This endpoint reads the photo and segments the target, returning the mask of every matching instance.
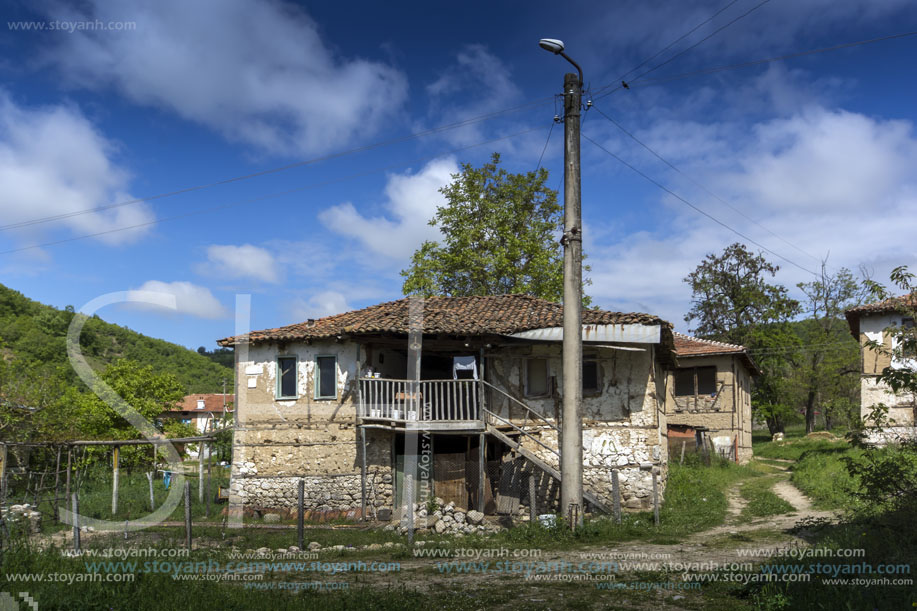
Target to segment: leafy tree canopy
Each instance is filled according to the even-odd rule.
[[[490,162],[478,168],[463,163],[460,173],[453,175],[453,182],[440,190],[448,202],[439,207],[430,223],[443,231],[440,242],[426,241],[413,255],[410,267],[402,271],[404,295],[438,295],[461,296],[524,293],[557,302],[563,299],[563,255],[558,239],[562,229],[562,207],[557,203],[557,192],[546,186],[547,170],[514,174],[500,167],[500,155],[494,152]]]
[[[775,275],[780,267],[769,262],[760,254],[752,254],[742,243],[735,243],[726,248],[721,255],[708,254],[699,266],[684,279],[692,288],[692,308],[685,317],[685,321],[696,325],[693,331],[701,336],[732,343],[746,345],[750,343],[752,332],[759,325],[787,321],[800,312],[800,305],[796,300],[789,298],[786,287],[768,283],[768,278]]]

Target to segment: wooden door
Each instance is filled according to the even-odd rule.
[[[465,476],[466,470],[466,452],[458,453],[434,453],[434,494],[446,503],[453,502],[459,507],[468,508],[468,499]]]

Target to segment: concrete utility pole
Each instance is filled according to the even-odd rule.
[[[566,73],[564,79],[564,130],[565,138],[564,159],[565,169],[564,192],[564,232],[561,242],[564,248],[563,341],[562,352],[563,364],[561,452],[561,514],[570,519],[572,528],[582,525],[583,507],[583,461],[581,408],[582,398],[582,263],[581,180],[580,151],[580,122],[583,79],[582,68],[565,54],[563,41],[543,38],[539,43],[542,48],[561,56],[577,68],[577,73]]]

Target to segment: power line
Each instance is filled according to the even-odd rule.
[[[790,259],[768,248],[725,223],[697,206],[673,191],[595,141],[585,134],[582,134],[582,137],[633,171],[686,205],[728,230],[765,251],[810,274],[818,276],[817,273],[802,266]]]
[[[595,92],[596,95],[617,83],[623,82],[626,77],[651,61],[693,33],[697,30],[711,21],[720,14],[735,4],[739,0],[732,0],[712,15],[675,40],[670,43],[653,55],[649,57],[633,68],[619,77],[616,82],[606,85]],[[617,85],[616,90],[622,88],[621,85]]]
[[[596,106],[592,107],[625,134],[670,168],[686,178],[696,186],[735,212],[766,231],[773,236],[799,252],[817,261],[822,261],[818,258],[805,251],[777,234],[729,203],[725,200],[714,193],[702,184],[684,172],[659,154],[639,139],[615,120]]]
[[[496,117],[546,103],[552,100],[552,96],[479,116],[394,138],[317,157],[257,172],[184,188],[154,195],[57,215],[42,217],[0,226],[0,232],[74,217],[86,214],[104,211],[125,206],[174,196],[281,172],[296,168],[408,141],[429,135],[435,134],[491,119]]]
[[[763,6],[771,0],[763,0],[747,11],[718,28],[708,35],[662,62],[639,74],[631,80],[636,81],[673,61],[716,35]],[[597,97],[604,97],[616,91],[615,89]],[[624,87],[625,83],[622,83],[620,87]],[[629,82],[626,86],[630,86]]]
[[[641,73],[632,80],[638,80],[648,74],[669,63],[708,40],[720,32],[767,4],[771,0],[763,0],[744,13],[733,19],[711,33],[690,46],[657,65]]]
[[[37,244],[1,251],[0,255],[10,254],[42,247],[57,245],[154,225],[168,221],[181,219],[275,198],[311,189],[351,180],[356,178],[408,164],[437,158],[445,154],[451,154],[518,136],[536,130],[536,128],[528,128],[521,131],[432,155],[425,156],[357,173],[342,177],[282,191],[240,200],[207,208],[200,209],[168,217],[164,217],[143,223]]]
[[[537,164],[535,172],[537,173],[540,168],[541,168],[541,164],[549,144],[553,130],[554,125],[555,121],[552,119],[545,144],[542,151]]]
[[[724,71],[754,66],[762,64],[843,49],[901,38],[910,37],[917,35],[917,30],[847,43],[815,49],[792,53],[734,64],[723,65],[690,72],[636,82],[629,83],[630,88],[646,87],[697,76],[702,76]]]

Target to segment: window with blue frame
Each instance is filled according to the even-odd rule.
[[[337,399],[337,358],[334,356],[317,356],[315,362],[315,378],[314,382],[315,390],[314,397],[317,399]]]
[[[297,358],[294,356],[282,356],[277,358],[277,399],[294,399],[298,397],[297,386]]]

